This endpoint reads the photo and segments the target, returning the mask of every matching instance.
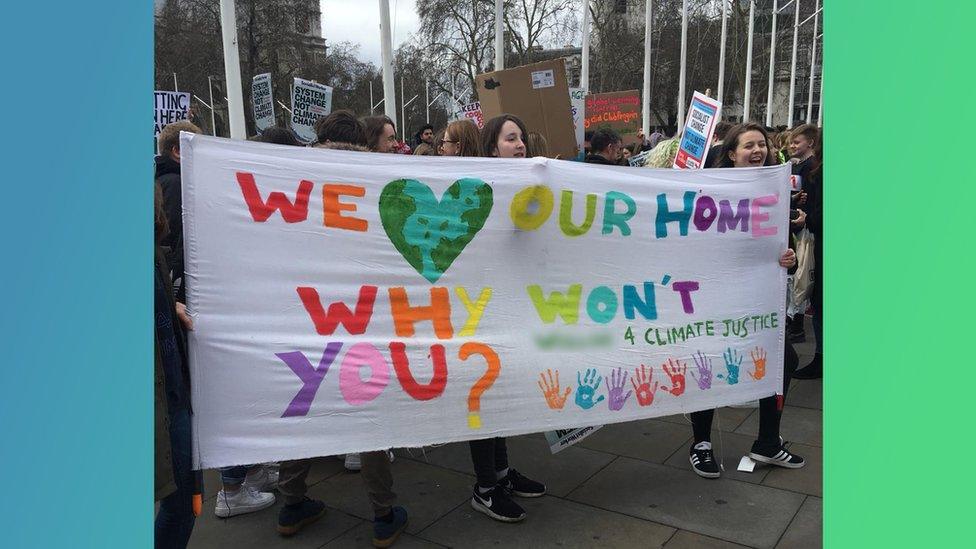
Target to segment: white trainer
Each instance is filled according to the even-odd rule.
[[[346,454],[344,460],[344,466],[346,470],[353,471],[360,471],[362,467],[361,459],[359,453],[353,454]]]
[[[235,492],[229,493],[222,489],[218,493],[215,511],[216,516],[223,518],[259,511],[274,505],[276,499],[274,493],[259,492],[252,487],[245,484]]]

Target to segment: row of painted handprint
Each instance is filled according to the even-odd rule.
[[[620,411],[633,394],[640,407],[652,406],[658,389],[677,397],[685,393],[686,386],[687,362],[676,358],[670,358],[660,366],[667,378],[667,386],[654,379],[654,368],[642,364],[631,373],[620,367],[612,369],[606,385],[607,395],[597,394],[604,378],[593,368],[577,372],[577,383],[574,400],[575,404],[584,410],[592,408],[606,399],[610,411]],[[725,373],[713,374],[712,358],[699,351],[692,356],[696,368],[690,372],[700,390],[709,390],[715,380],[721,380],[730,386],[739,383],[739,374],[744,356],[730,346],[723,354]],[[540,374],[539,387],[550,409],[562,410],[573,391],[571,386],[561,388],[559,370],[548,369]],[[766,352],[761,346],[749,351],[754,368],[746,373],[755,381],[763,379],[766,373]],[[628,378],[632,389],[627,389]]]

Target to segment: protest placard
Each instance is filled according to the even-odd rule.
[[[505,113],[515,115],[521,119],[529,132],[536,132],[546,138],[550,155],[565,159],[571,159],[577,155],[578,149],[574,133],[565,64],[562,58],[476,75],[476,87],[482,111],[487,120]]]
[[[543,159],[507,159],[399,156],[306,148],[288,148],[183,133],[181,143],[188,308],[195,324],[189,341],[196,466],[212,467],[579,428],[692,411],[765,397],[781,391],[786,272],[777,262],[786,246],[789,166],[698,171],[634,169]]]
[[[313,126],[315,121],[331,113],[333,88],[311,81],[295,77],[293,88],[291,106],[292,110],[291,117],[291,126],[300,139],[307,143],[314,141],[316,136]]]
[[[480,102],[474,102],[460,107],[454,114],[454,118],[458,120],[466,119],[470,120],[476,124],[479,130],[483,128],[484,124],[483,114],[481,108]]]
[[[585,101],[585,120],[584,125],[586,130],[597,130],[601,128],[609,128],[619,133],[625,145],[637,142],[637,134],[641,124],[641,113],[640,92],[636,90],[623,91],[592,94],[587,95]]]
[[[161,130],[167,125],[174,122],[187,119],[190,103],[190,92],[160,91],[154,91],[154,92],[154,103],[155,125],[154,136],[158,136]]]
[[[713,137],[715,127],[721,111],[721,103],[699,92],[695,92],[692,99],[677,154],[674,161],[673,168],[682,169],[692,169],[703,168],[704,162]]]
[[[568,429],[549,431],[545,432],[545,437],[550,446],[551,453],[554,454],[577,443],[602,427],[601,425],[572,429]]]
[[[584,151],[584,142],[585,132],[584,123],[585,103],[586,91],[582,88],[570,88],[570,100],[577,144],[580,151]]]
[[[275,117],[273,99],[271,73],[265,73],[254,76],[252,82],[252,102],[255,126],[259,133],[270,127],[275,126]]]

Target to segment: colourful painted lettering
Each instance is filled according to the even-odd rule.
[[[587,194],[585,200],[585,218],[582,225],[578,226],[574,224],[572,219],[573,197],[574,193],[570,190],[562,190],[561,195],[559,221],[560,228],[565,235],[572,237],[580,236],[586,233],[592,226],[595,216],[597,198],[597,194]]]
[[[267,201],[262,200],[252,174],[244,172],[237,172],[236,177],[251,215],[255,222],[265,222],[277,209],[286,223],[295,223],[307,220],[309,197],[313,187],[313,182],[303,179],[299,184],[294,202],[290,201],[284,193],[276,191],[269,194]]]
[[[636,287],[632,285],[624,285],[623,290],[623,301],[625,318],[631,320],[635,319],[635,309],[639,311],[644,318],[650,320],[654,320],[657,318],[655,294],[655,287],[653,283],[645,281],[643,285],[645,297],[641,299],[637,292]]]
[[[355,406],[366,404],[379,396],[388,384],[390,375],[389,367],[385,359],[373,345],[368,343],[358,343],[349,348],[342,361],[339,377],[339,383],[341,394],[346,402]],[[362,381],[360,373],[363,368],[369,368],[370,376],[368,380]]]
[[[285,353],[276,353],[277,357],[283,361],[299,378],[302,382],[302,386],[281,417],[305,416],[308,412],[315,395],[321,383],[342,347],[343,343],[339,342],[331,342],[325,348],[318,367],[314,369],[303,353],[297,351]]]
[[[542,321],[547,324],[553,323],[557,314],[562,317],[565,324],[577,324],[579,313],[579,306],[582,290],[582,284],[572,284],[566,295],[556,291],[551,292],[549,298],[545,298],[541,285],[532,285],[527,288],[528,293]]]
[[[354,335],[359,335],[364,333],[370,321],[377,291],[377,286],[361,286],[355,312],[351,312],[346,304],[342,302],[335,302],[329,305],[328,314],[324,310],[317,290],[310,287],[298,287],[296,290],[315,327],[317,333],[321,335],[332,335],[338,324],[342,324],[348,333]]]
[[[588,297],[587,304],[587,313],[593,321],[603,324],[610,322],[614,317],[618,308],[618,302],[617,297],[613,291],[607,286],[599,286],[591,291]]]
[[[663,238],[668,235],[667,228],[667,223],[678,222],[679,226],[679,232],[681,236],[687,236],[688,232],[689,221],[692,215],[694,198],[696,194],[694,191],[686,191],[683,195],[683,209],[678,211],[671,212],[668,206],[667,195],[663,193],[657,195],[657,203],[658,207],[655,224],[656,230],[656,238]]]
[[[482,289],[476,302],[472,302],[465,288],[456,286],[455,290],[462,302],[469,315],[467,320],[459,333],[459,337],[467,337],[474,336],[478,325],[488,302],[492,294],[492,287],[487,287]]]
[[[527,231],[536,230],[549,219],[554,207],[554,197],[552,192],[547,186],[541,185],[525,187],[515,195],[510,205],[510,217],[517,228]]]
[[[324,226],[354,231],[365,232],[368,227],[368,220],[352,217],[346,217],[342,215],[342,211],[356,212],[357,208],[356,204],[338,201],[340,195],[363,197],[365,193],[365,187],[352,185],[326,184],[323,189]]]
[[[433,365],[433,375],[431,381],[426,384],[419,384],[411,373],[408,359],[405,350],[405,344],[401,342],[390,342],[391,357],[398,380],[406,393],[416,400],[430,400],[441,395],[445,389],[447,378],[445,351],[443,345],[436,344],[430,346],[430,355]]]
[[[413,337],[415,332],[414,324],[419,321],[431,321],[433,325],[435,334],[438,339],[451,339],[453,335],[453,327],[451,323],[451,311],[448,289],[443,287],[430,287],[431,305],[427,306],[410,306],[405,288],[401,287],[389,288],[391,308],[396,333],[398,337]]]
[[[767,227],[762,227],[762,223],[769,220],[769,213],[760,210],[761,207],[770,207],[778,203],[778,195],[768,195],[753,199],[751,207],[751,217],[752,237],[772,236],[777,234],[777,226]]]
[[[602,234],[611,234],[614,226],[618,228],[623,236],[628,236],[632,233],[627,221],[636,214],[637,208],[636,203],[633,198],[623,193],[611,191],[606,194],[605,200],[603,220]],[[621,213],[615,212],[615,205],[617,201],[623,202],[626,206],[626,211]]]

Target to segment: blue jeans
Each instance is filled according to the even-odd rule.
[[[192,505],[195,478],[192,470],[190,422],[188,409],[184,407],[170,413],[170,434],[172,453],[172,465],[177,491],[162,499],[155,523],[155,549],[182,549],[187,546],[195,521]]]
[[[245,480],[248,470],[254,466],[232,466],[219,469],[223,486],[224,485],[229,485],[233,486],[242,484]]]

